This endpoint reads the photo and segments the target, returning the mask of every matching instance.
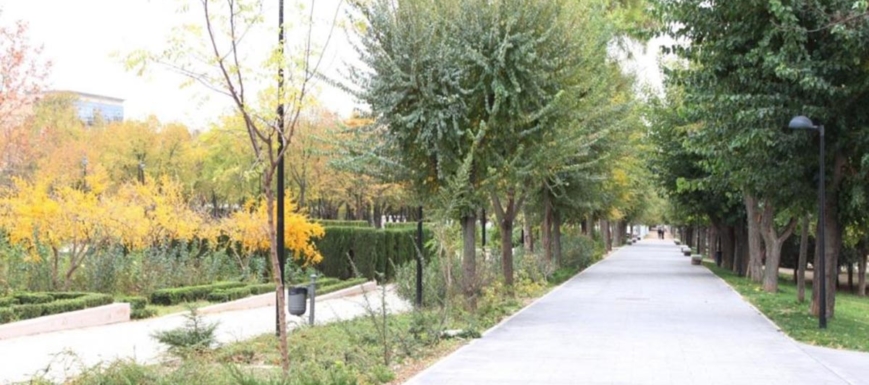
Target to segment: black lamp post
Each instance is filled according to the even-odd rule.
[[[824,125],[816,125],[808,118],[804,116],[793,117],[788,126],[791,129],[802,129],[815,130],[819,132],[820,136],[819,172],[818,193],[819,198],[818,211],[819,220],[818,225],[818,238],[820,254],[820,266],[818,266],[819,284],[820,289],[819,296],[819,328],[825,329],[827,325],[826,304],[826,264],[827,260],[825,246],[825,152]]]

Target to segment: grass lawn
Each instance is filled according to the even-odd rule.
[[[801,342],[820,346],[869,352],[869,297],[858,297],[849,293],[841,292],[837,293],[835,312],[835,317],[828,320],[828,327],[825,331],[818,328],[818,319],[810,314],[811,286],[807,284],[806,293],[807,302],[801,303],[796,300],[797,286],[788,279],[780,279],[778,293],[768,293],[762,290],[761,285],[739,276],[728,270],[716,267],[712,262],[705,262],[706,266],[725,281],[781,328],[787,335]]]

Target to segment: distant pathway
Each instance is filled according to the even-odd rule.
[[[147,363],[156,362],[165,351],[165,347],[150,336],[155,332],[183,326],[185,320],[181,314],[163,317],[89,328],[49,333],[0,341],[0,385],[26,381],[38,373],[46,373],[52,380],[61,381],[80,372],[82,368],[122,358]],[[217,337],[220,343],[224,343],[247,339],[266,333],[275,332],[275,307],[262,307],[246,310],[234,311],[202,316],[207,322],[218,322]],[[366,314],[365,306],[368,302],[363,295],[326,300],[316,303],[316,323],[322,323],[351,318]],[[411,307],[390,290],[386,295],[388,309],[392,311],[406,311]],[[381,296],[378,291],[366,294],[372,307],[379,310]],[[306,314],[302,319],[288,315],[288,325],[293,326],[308,319]]]
[[[412,385],[507,384],[758,384],[809,385],[832,384],[869,384],[869,354],[835,351],[796,343],[781,333],[721,280],[704,267],[691,265],[671,241],[647,240],[623,248],[565,284],[503,324],[442,360],[407,383]]]

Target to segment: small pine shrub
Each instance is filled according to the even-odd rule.
[[[184,326],[174,329],[156,332],[151,336],[160,342],[169,346],[169,352],[183,358],[195,354],[204,352],[212,348],[216,343],[215,333],[218,323],[207,323],[198,312],[196,308],[191,307],[188,313],[184,315],[186,322]]]

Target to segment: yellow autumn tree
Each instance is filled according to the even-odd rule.
[[[270,245],[267,216],[267,207],[266,202],[249,200],[242,209],[234,212],[222,221],[220,228],[224,235],[228,236],[230,241],[241,245],[242,255],[236,255],[242,265],[246,265],[246,261],[252,254],[268,252]],[[285,244],[287,249],[293,252],[293,258],[304,266],[312,265],[322,261],[322,256],[313,243],[314,239],[321,238],[326,232],[321,225],[310,221],[306,215],[296,212],[294,202],[289,198],[285,198],[286,213],[285,218]]]

